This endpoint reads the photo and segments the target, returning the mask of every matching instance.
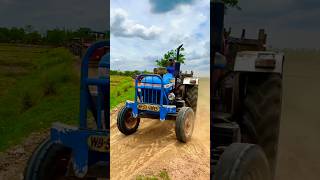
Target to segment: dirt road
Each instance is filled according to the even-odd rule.
[[[284,81],[282,119],[280,133],[280,142],[278,163],[277,176],[277,180],[316,180],[320,179],[320,118],[319,114],[320,110],[319,106],[320,100],[320,88],[319,73],[320,63],[319,56],[310,56],[307,52],[305,56],[292,56],[287,57],[284,70]]]
[[[134,179],[139,175],[152,175],[157,174],[162,170],[166,170],[171,179],[182,179],[186,180],[191,179],[209,179],[210,167],[210,148],[210,118],[209,120],[210,111],[209,100],[210,102],[209,87],[209,79],[201,79],[199,87],[199,95],[197,117],[193,136],[191,141],[185,144],[177,141],[174,130],[174,121],[169,121],[161,122],[158,120],[142,119],[139,129],[135,134],[128,136],[123,135],[117,130],[116,119],[117,112],[113,113],[111,120],[111,179]]]

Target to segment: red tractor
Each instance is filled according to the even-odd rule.
[[[88,34],[87,38],[73,38],[71,42],[68,46],[68,47],[73,54],[82,58],[86,51],[91,45],[97,41],[101,40],[105,40],[107,37],[107,33],[94,31],[89,31]],[[99,61],[103,55],[107,52],[109,52],[109,49],[105,47],[106,48],[101,48],[96,50],[92,56],[90,60],[90,67],[97,67]]]

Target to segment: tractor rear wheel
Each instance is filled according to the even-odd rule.
[[[125,107],[127,106],[122,107],[122,108],[118,114],[117,120],[117,124],[119,131],[126,135],[128,135],[132,134],[136,132],[139,126],[140,122],[140,118],[134,118],[132,115],[132,109]]]
[[[192,108],[195,114],[196,114],[197,108],[198,92],[198,86],[195,85],[191,86],[192,85],[187,85],[186,88],[186,100],[185,98],[186,104],[187,106]]]
[[[245,125],[243,133],[243,142],[257,144],[263,149],[269,161],[270,169],[274,177],[275,172],[277,153],[278,141],[279,137],[280,121],[281,113],[282,85],[282,81],[281,76],[277,74],[259,73],[248,77],[248,84],[246,88],[246,96],[244,100],[243,124]]]
[[[44,180],[42,179],[49,180],[65,179],[78,180],[82,178],[72,177],[66,177],[71,156],[71,150],[59,144],[53,143],[48,138],[40,144],[33,153],[28,162],[24,172],[24,180]],[[97,179],[95,178],[83,178],[84,179]]]
[[[192,108],[190,107],[182,107],[179,111],[176,119],[176,123],[175,130],[176,136],[178,140],[185,143],[190,140],[193,132],[195,119],[194,113]]]
[[[271,172],[268,164],[268,160],[264,152],[258,145],[242,143],[234,143],[228,146],[220,157],[215,173],[214,180],[271,180]]]

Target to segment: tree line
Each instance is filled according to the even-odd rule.
[[[36,44],[58,45],[56,46],[64,45],[69,42],[70,42],[76,38],[80,39],[82,38],[87,39],[91,38],[95,38],[96,35],[92,34],[92,30],[89,28],[79,28],[75,30],[69,30],[61,28],[59,28],[49,29],[42,33],[37,30],[32,26],[28,25],[23,28],[19,27],[10,27],[12,28],[4,27],[0,27],[0,43],[16,43],[33,44],[38,45]]]
[[[131,77],[136,75],[143,74],[152,74],[152,72],[149,72],[145,70],[143,71],[136,70],[132,71],[126,71],[114,70],[110,70],[110,75],[114,75],[127,76],[131,76]]]

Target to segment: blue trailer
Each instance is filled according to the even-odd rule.
[[[98,67],[99,74],[98,77],[89,77],[89,62],[93,54],[98,50],[109,47],[109,41],[99,41],[90,46],[82,60],[81,71],[80,104],[80,116],[79,127],[75,127],[59,123],[56,123],[52,126],[50,136],[42,143],[38,146],[29,160],[24,173],[24,180],[31,180],[70,179],[86,179],[109,178],[110,146],[109,138],[110,116],[109,105],[110,107],[109,98],[110,94],[109,88],[110,80],[109,76],[110,62],[110,58],[109,53],[104,54],[100,60]],[[88,126],[88,109],[93,114],[95,127],[90,129]],[[97,91],[94,94],[89,87],[95,87]]]

